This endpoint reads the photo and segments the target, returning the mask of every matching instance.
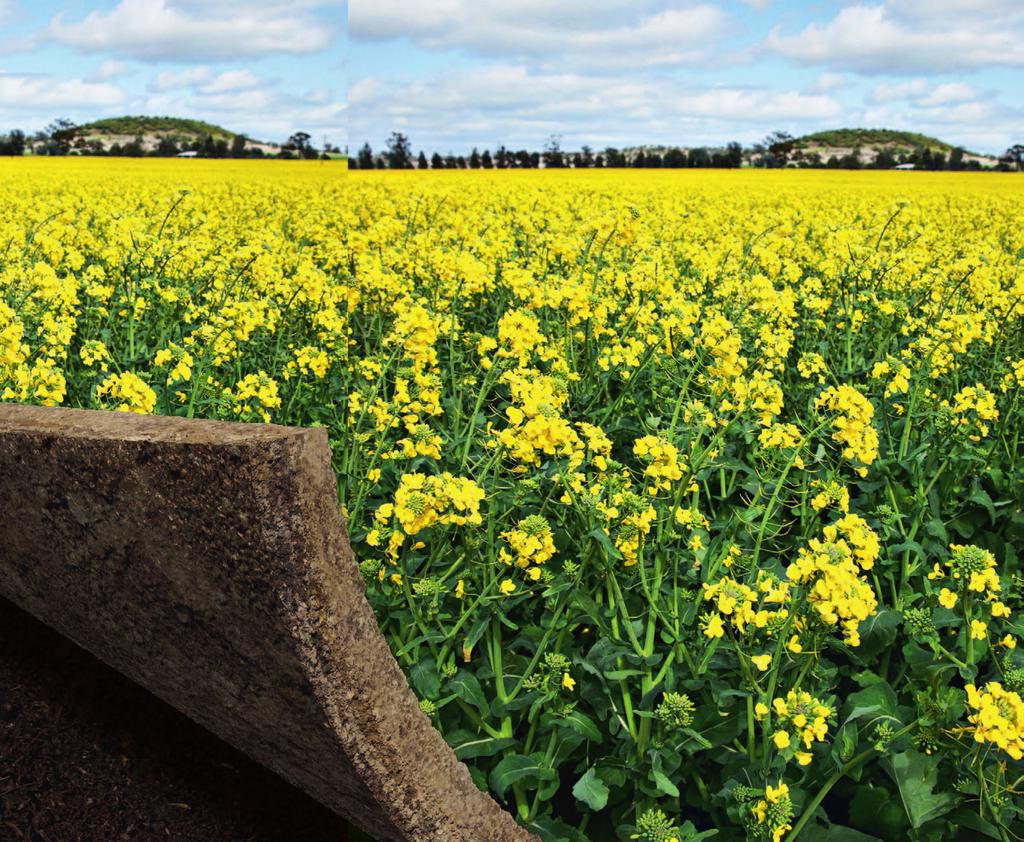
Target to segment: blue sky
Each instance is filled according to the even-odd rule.
[[[325,135],[333,144],[345,144],[346,1],[342,0],[115,0],[108,2],[33,0],[0,0],[0,132],[14,128],[36,131],[61,115],[82,123],[99,117],[132,114],[172,115],[204,119],[262,140],[281,141],[297,130],[308,131],[319,144]]]
[[[980,152],[1001,152],[1011,143],[1024,142],[1024,0],[807,0],[694,0],[516,0],[352,0],[347,57],[349,142],[352,149],[366,141],[379,148],[393,129],[409,134],[415,150],[463,152],[474,146],[540,147],[553,134],[566,147],[671,143],[685,146],[757,141],[776,128],[796,134],[845,126],[882,127],[921,131]]]

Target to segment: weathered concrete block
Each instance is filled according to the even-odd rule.
[[[461,840],[484,842],[533,839],[475,785],[420,709],[378,628],[346,536],[324,430],[136,416],[127,414],[0,405],[0,592],[186,714],[382,840]]]

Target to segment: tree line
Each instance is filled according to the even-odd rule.
[[[585,145],[575,152],[564,151],[557,138],[551,138],[542,151],[524,149],[512,150],[500,145],[495,152],[474,148],[469,155],[443,155],[435,152],[428,158],[422,150],[415,156],[408,136],[395,131],[390,137],[384,150],[376,154],[367,141],[348,162],[351,169],[419,169],[598,168],[735,168],[745,166],[769,168],[888,169],[907,164],[915,169],[960,171],[987,169],[974,157],[969,158],[964,148],[956,147],[947,152],[939,149],[923,148],[898,151],[884,147],[876,150],[874,157],[867,156],[856,146],[848,154],[825,157],[820,153],[799,148],[796,139],[784,132],[773,132],[763,142],[746,147],[734,141],[723,147],[643,147],[625,150],[609,147],[598,152]],[[1024,145],[1014,145],[1000,157],[994,170],[1024,170]]]
[[[140,157],[174,157],[184,153],[192,153],[195,157],[214,158],[236,158],[327,159],[331,153],[340,153],[340,149],[325,142],[323,150],[313,146],[311,134],[302,131],[296,132],[274,152],[267,152],[242,133],[227,137],[209,134],[188,139],[160,136],[154,144],[148,144],[142,134],[137,134],[131,141],[107,145],[70,120],[62,118],[53,122],[44,130],[30,135],[17,128],[0,136],[0,156],[19,156],[27,154],[59,156],[73,154],[89,156]]]

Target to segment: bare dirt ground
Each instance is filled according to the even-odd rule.
[[[0,599],[0,842],[320,842],[344,842],[348,838],[344,821],[8,602]]]

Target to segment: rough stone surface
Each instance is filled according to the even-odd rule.
[[[0,593],[379,839],[496,842],[534,839],[473,784],[469,775],[424,716],[379,631],[346,537],[325,431],[314,430],[0,405]]]

